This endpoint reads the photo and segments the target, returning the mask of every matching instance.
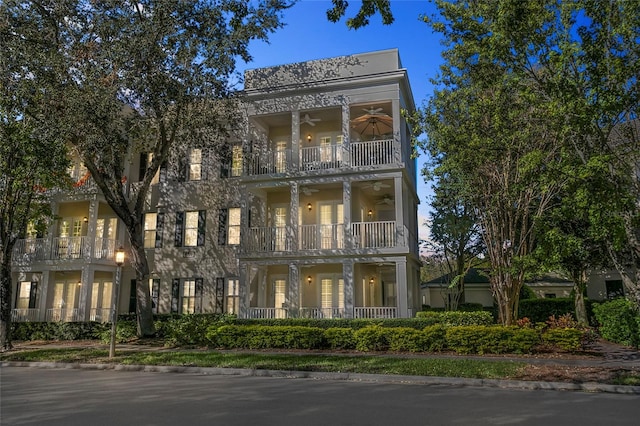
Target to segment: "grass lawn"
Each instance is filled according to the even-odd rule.
[[[215,367],[326,372],[338,372],[384,374],[495,379],[515,377],[527,364],[523,361],[488,361],[475,359],[407,358],[380,356],[365,356],[302,354],[276,354],[242,353],[207,351],[118,351],[114,359],[108,359],[108,350],[85,348],[57,348],[55,349],[36,349],[11,352],[0,355],[0,361],[37,361],[75,363],[113,363],[133,365],[153,365]]]

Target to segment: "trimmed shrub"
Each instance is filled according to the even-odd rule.
[[[379,325],[372,325],[356,330],[354,333],[354,337],[356,344],[356,349],[363,352],[376,351],[383,351],[388,350],[389,344],[386,333],[384,328]]]
[[[478,353],[476,354],[493,353],[527,353],[531,351],[535,345],[539,343],[540,339],[537,331],[530,329],[514,327],[496,326],[459,326],[446,329],[446,341],[447,347],[459,353],[463,354]]]
[[[354,334],[354,330],[348,328],[344,328],[335,327],[324,330],[324,338],[326,343],[330,349],[337,350],[344,350],[355,349],[356,345]]]
[[[533,322],[544,322],[551,316],[559,317],[568,313],[573,314],[575,310],[574,305],[574,300],[570,298],[542,298],[540,299],[527,299],[519,301],[519,317],[527,317]]]
[[[428,342],[426,338],[426,334],[422,331],[411,328],[393,328],[386,330],[386,338],[389,345],[389,350],[393,351],[410,352],[423,352],[428,350]]]
[[[110,323],[86,322],[16,322],[11,324],[11,332],[12,340],[21,341],[44,340],[90,340],[99,339],[104,330],[110,330]]]
[[[585,331],[573,328],[552,328],[543,332],[541,337],[544,344],[549,345],[555,348],[566,351],[573,352],[580,350],[582,347],[582,343]]]
[[[204,346],[208,344],[206,333],[209,327],[222,325],[228,322],[228,316],[217,314],[189,314],[169,318],[165,321],[156,321],[157,327],[165,338],[168,344],[182,346],[186,345],[188,346],[193,345]]]
[[[425,342],[425,351],[441,351],[445,349],[446,345],[446,328],[441,325],[426,326],[422,331]]]
[[[599,330],[602,337],[607,340],[624,345],[637,347],[640,346],[640,314],[635,310],[632,302],[623,298],[620,298],[598,304],[594,304],[593,309],[596,320],[599,326]]]
[[[137,324],[135,320],[121,321],[119,320],[116,325],[116,337],[115,339],[117,343],[125,343],[136,338],[137,336]],[[111,335],[111,323],[107,323],[108,328],[100,334],[100,340],[104,343],[109,343]]]
[[[418,318],[423,319],[429,323],[429,325],[441,324],[447,326],[476,325],[492,325],[494,322],[491,312],[481,311],[464,312],[458,311],[437,312],[429,311],[426,312],[418,312],[417,314]]]
[[[224,348],[237,348],[260,349],[272,348],[289,349],[317,349],[322,347],[323,341],[323,330],[318,328],[308,327],[278,326],[245,326],[226,325],[218,327],[212,325],[206,333],[206,337],[212,346]]]

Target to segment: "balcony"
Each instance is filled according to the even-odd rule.
[[[116,244],[116,240],[103,238],[99,238],[91,239],[87,237],[82,236],[78,237],[62,237],[18,240],[13,251],[13,261],[19,263],[50,260],[75,260],[79,259],[106,260],[115,260],[114,256]]]
[[[46,310],[46,322],[74,322],[83,321],[80,317],[78,308],[51,308]]]
[[[378,221],[376,222],[355,222],[349,227],[352,238],[350,244],[345,237],[345,224],[311,225],[302,225],[297,227],[298,241],[298,250],[305,251],[311,251],[347,249],[380,249],[402,247],[407,247],[407,231],[405,226],[402,231],[398,231],[396,221]],[[283,227],[254,227],[247,229],[244,235],[242,248],[245,253],[292,252],[295,227],[289,226]]]
[[[261,153],[253,153],[246,156],[247,164],[246,175],[253,176],[280,174],[296,171],[333,170],[350,167],[366,167],[395,164],[399,161],[399,144],[392,139],[352,142],[348,147],[339,144],[322,146],[304,147],[300,148],[298,167],[294,167],[292,160],[294,153],[290,150],[268,151]]]
[[[14,308],[11,313],[11,322],[35,322],[39,321],[39,314],[40,310],[36,308]]]

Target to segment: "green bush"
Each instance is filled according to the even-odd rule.
[[[519,309],[518,313],[520,318],[528,318],[533,322],[545,322],[551,316],[559,317],[568,313],[573,314],[575,310],[574,304],[574,300],[570,298],[542,298],[540,299],[527,299],[519,301]]]
[[[134,339],[137,337],[137,324],[135,320],[127,320],[121,321],[119,320],[116,325],[116,339],[115,339],[117,343],[125,343]],[[105,324],[109,327],[100,334],[100,340],[105,343],[109,343],[111,335],[111,326],[110,322]]]
[[[168,344],[180,346],[193,346],[191,345],[203,346],[208,344],[206,333],[209,327],[214,326],[219,326],[225,324],[229,321],[229,317],[224,315],[216,314],[189,314],[168,318],[167,321],[157,321],[157,331],[161,331]]]
[[[542,340],[544,344],[548,345],[561,350],[572,352],[579,351],[582,347],[582,343],[585,332],[574,328],[552,328],[542,332]]]
[[[330,349],[335,350],[344,350],[355,349],[356,345],[354,334],[354,330],[348,328],[344,328],[335,327],[324,330],[324,338],[327,345]]]
[[[376,351],[384,351],[389,349],[389,343],[387,339],[387,334],[384,328],[379,325],[373,325],[356,330],[354,333],[354,338],[356,342],[356,349],[363,352]]]
[[[496,326],[459,326],[457,327],[451,327],[446,330],[446,343],[447,347],[459,353],[464,354],[476,353],[480,354],[489,353],[529,353],[539,341],[539,336],[538,332],[532,329],[514,327]]]
[[[110,329],[110,323],[86,322],[17,322],[11,324],[11,332],[12,340],[21,341],[44,340],[90,340],[99,339],[103,331]]]
[[[317,349],[322,347],[324,338],[322,329],[311,327],[287,326],[246,326],[224,325],[219,327],[215,326],[210,326],[206,333],[206,338],[213,347],[228,348],[265,349],[271,348],[294,349]]]
[[[428,342],[426,338],[426,334],[422,331],[411,328],[399,328],[386,329],[386,339],[389,345],[389,350],[393,351],[408,352],[423,352],[428,350]]]
[[[596,320],[599,326],[600,333],[603,338],[612,342],[635,347],[640,346],[640,314],[635,310],[632,302],[623,298],[619,298],[599,304],[594,304],[593,309]]]
[[[419,319],[422,319],[429,323],[425,325],[441,324],[447,326],[476,325],[492,325],[494,322],[492,314],[486,311],[475,311],[467,312],[455,311],[439,312],[428,311],[424,312],[419,312],[416,314]]]
[[[443,351],[446,347],[446,328],[442,325],[434,325],[425,327],[422,331],[425,341],[425,351]]]

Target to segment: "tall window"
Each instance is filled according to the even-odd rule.
[[[240,245],[240,233],[241,217],[240,208],[229,208],[227,209],[221,209],[219,215],[219,224],[218,245]]]
[[[237,314],[239,310],[239,280],[235,278],[227,280],[227,295],[226,312],[230,314]]]
[[[276,150],[275,155],[275,171],[278,173],[282,173],[286,171],[287,156],[286,155],[287,141],[277,141],[275,147]]]
[[[242,146],[238,145],[234,145],[232,148],[231,171],[231,176],[237,177],[242,175],[243,165],[243,157]]]
[[[189,158],[188,180],[193,181],[197,181],[202,180],[202,150],[198,148],[190,149]]]
[[[144,214],[144,248],[158,248],[162,247],[162,230],[164,218],[164,213],[159,213],[152,212]]]
[[[152,307],[152,313],[157,314],[159,309],[159,301],[160,283],[160,279],[156,278],[149,278],[149,285]]]
[[[326,277],[321,279],[321,308],[337,308],[344,309],[344,279],[341,277]]]
[[[177,212],[176,215],[175,242],[175,246],[179,247],[182,246],[188,247],[203,246],[205,241],[206,210],[197,211]]]
[[[172,293],[171,312],[174,313],[190,314],[202,312],[203,284],[203,278],[185,278],[187,279],[174,278],[172,284]]]
[[[32,309],[36,307],[37,286],[37,282],[24,281],[18,282],[18,289],[15,308],[20,309]]]

